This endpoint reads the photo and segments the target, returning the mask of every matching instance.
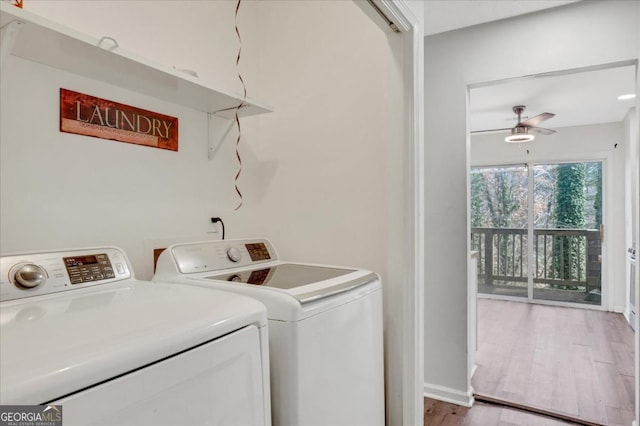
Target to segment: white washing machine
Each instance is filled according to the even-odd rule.
[[[0,405],[62,405],[63,425],[239,425],[270,425],[270,407],[266,308],[256,300],[231,293],[169,284],[159,284],[135,280],[133,271],[125,254],[118,248],[109,247],[2,256],[0,262]]]
[[[271,243],[264,239],[202,242],[172,245],[163,252],[158,260],[154,281],[171,281],[203,287],[231,291],[254,297],[266,306],[269,324],[272,412],[273,424],[279,426],[380,426],[385,424],[383,362],[382,298],[381,282],[377,274],[368,271],[349,268],[293,263],[280,261]]]

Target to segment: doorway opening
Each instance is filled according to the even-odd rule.
[[[624,92],[635,93],[636,62],[629,62],[506,80],[476,85],[470,88],[470,139],[469,208],[471,248],[478,252],[477,301],[468,310],[477,331],[476,362],[471,382],[477,396],[485,395],[539,411],[552,412],[599,424],[626,424],[633,421],[635,398],[634,333],[621,313],[625,307],[625,237],[630,231],[625,224],[625,184],[626,128],[634,103],[624,104],[616,98]],[[518,128],[518,124],[539,120],[544,117],[544,128],[535,131],[535,140],[523,143],[506,143],[505,136],[521,137],[529,131]],[[591,112],[606,110],[617,115],[599,118]]]

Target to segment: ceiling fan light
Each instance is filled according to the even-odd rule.
[[[522,143],[531,141],[535,139],[534,135],[528,133],[528,129],[525,127],[516,126],[518,127],[511,129],[511,134],[505,138],[505,142],[510,143]]]
[[[523,135],[519,135],[515,134],[517,135],[512,135],[508,136],[505,138],[505,142],[510,143],[520,143],[527,142],[531,141],[535,139],[534,135],[527,134]]]

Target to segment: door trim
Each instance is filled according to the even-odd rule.
[[[402,266],[403,276],[398,279],[402,294],[401,306],[395,306],[392,315],[401,325],[402,334],[400,351],[402,367],[400,372],[388,363],[386,368],[392,368],[391,373],[402,377],[401,407],[393,406],[393,412],[401,411],[402,419],[387,417],[390,424],[423,425],[424,407],[423,391],[424,381],[424,230],[423,222],[424,212],[424,156],[423,152],[424,134],[424,43],[423,18],[415,16],[405,0],[373,0],[377,8],[394,22],[400,33],[394,33],[374,8],[366,2],[352,0],[390,37],[401,37],[401,51],[396,52],[401,59],[403,78],[402,88],[403,118],[402,128],[403,174],[403,214],[402,249],[404,262]],[[386,404],[397,404],[394,400]]]

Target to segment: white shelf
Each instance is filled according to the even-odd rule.
[[[112,50],[98,46],[100,40],[75,31],[4,2],[0,2],[0,27],[4,27],[12,21],[22,22],[10,53],[16,56],[55,68],[107,83],[170,102],[230,119],[236,114],[234,108],[243,103],[239,115],[245,117],[274,111],[271,107],[249,98],[244,101],[240,95],[214,89],[201,82],[198,78],[163,65],[154,63],[117,47]],[[2,43],[7,43],[10,37],[3,37]],[[102,45],[115,46],[111,42],[106,42]]]

